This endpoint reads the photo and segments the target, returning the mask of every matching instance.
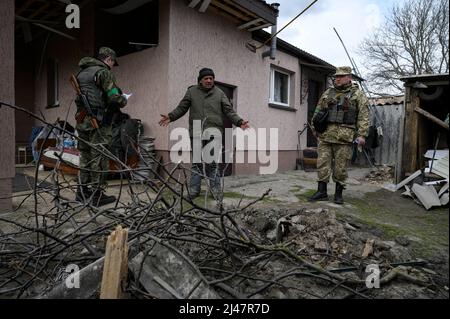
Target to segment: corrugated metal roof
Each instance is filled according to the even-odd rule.
[[[369,101],[372,106],[376,106],[395,105],[400,105],[404,103],[404,95],[400,95],[398,96],[390,96],[375,98],[370,98]]]

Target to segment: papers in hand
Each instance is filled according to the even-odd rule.
[[[133,94],[132,93],[128,94],[125,93],[121,95],[123,96],[128,100]]]

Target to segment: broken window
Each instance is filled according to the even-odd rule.
[[[59,106],[59,96],[58,73],[58,61],[55,59],[49,59],[47,62],[47,107],[55,107]]]
[[[290,81],[291,76],[287,73],[279,70],[271,69],[270,90],[270,103],[277,104],[285,106],[289,106],[290,102]]]
[[[159,1],[155,0],[148,0],[142,5],[131,10],[130,8],[113,1],[101,1],[97,3],[95,32],[96,34],[96,48],[107,46],[115,50],[118,56],[122,56],[156,46],[159,40]]]

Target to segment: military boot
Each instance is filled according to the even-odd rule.
[[[344,186],[342,184],[338,183],[336,183],[335,193],[334,198],[334,203],[342,205],[344,203],[342,195],[343,189],[344,191]]]
[[[116,201],[116,197],[111,195],[111,196],[106,195],[102,190],[96,190],[93,196],[92,204],[97,207],[99,207],[112,203]]]
[[[328,200],[327,187],[327,183],[325,182],[319,181],[318,184],[318,188],[317,192],[312,195],[312,196],[308,198],[308,201],[312,202],[313,201],[323,201]]]
[[[92,194],[92,191],[86,186],[80,186],[80,184],[77,188],[76,196],[75,200],[81,202],[88,201]]]

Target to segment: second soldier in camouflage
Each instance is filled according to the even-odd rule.
[[[358,85],[352,83],[352,71],[350,67],[339,67],[336,72],[334,86],[325,91],[320,99],[315,111],[313,118],[321,110],[327,108],[329,112],[327,129],[319,136],[317,169],[318,167],[318,189],[316,193],[308,199],[311,201],[324,200],[328,200],[327,185],[331,175],[336,186],[334,202],[338,204],[343,204],[342,194],[347,177],[347,164],[351,157],[352,149],[352,144],[355,140],[360,145],[365,145],[365,138],[368,134],[369,126],[369,105],[368,100],[364,93],[359,89]]]

